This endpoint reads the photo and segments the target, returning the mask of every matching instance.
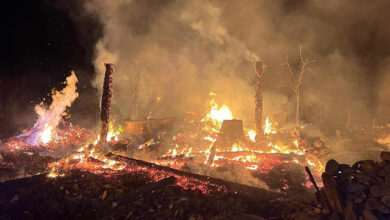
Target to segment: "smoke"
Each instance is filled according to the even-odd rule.
[[[249,170],[242,166],[235,164],[226,164],[222,166],[215,169],[210,169],[209,167],[199,166],[187,166],[186,169],[191,172],[223,179],[227,181],[234,182],[255,187],[266,189],[268,190],[269,186],[265,182],[258,178],[253,176]]]
[[[390,35],[388,28],[390,21],[387,11],[390,7],[390,2],[383,0],[368,2],[362,0],[354,1],[287,0],[267,1],[245,0],[241,1],[227,0],[217,0],[213,1],[199,0],[177,1],[127,0],[109,1],[86,0],[85,7],[89,13],[96,13],[104,27],[103,36],[96,46],[96,56],[94,60],[97,75],[92,84],[101,91],[104,71],[104,62],[111,62],[115,64],[113,103],[113,115],[118,120],[128,119],[131,111],[132,92],[137,83],[139,88],[139,102],[138,119],[149,117],[179,116],[188,111],[202,112],[207,102],[208,92],[215,91],[219,100],[230,107],[235,118],[243,119],[247,127],[253,124],[254,63],[257,60],[262,60],[266,66],[264,75],[265,111],[269,114],[288,111],[291,100],[290,79],[285,61],[288,56],[294,69],[299,67],[299,44],[303,49],[303,57],[317,60],[310,66],[302,92],[302,104],[303,120],[316,122],[319,112],[329,121],[345,122],[347,113],[351,109],[353,122],[368,122],[386,110],[387,97],[386,86],[381,79],[389,79],[388,67],[382,60],[388,59]],[[161,101],[157,102],[157,97],[161,97]]]
[[[113,113],[115,118],[126,119],[130,115],[132,94],[137,78],[139,78],[139,119],[145,119],[151,111],[152,117],[159,117],[171,115],[179,116],[188,111],[203,111],[208,99],[208,94],[211,90],[217,93],[218,98],[231,107],[237,118],[241,118],[245,115],[252,117],[252,110],[244,105],[252,102],[252,88],[247,84],[252,73],[253,62],[259,59],[246,46],[243,42],[231,35],[221,22],[221,12],[218,7],[207,1],[166,1],[158,3],[151,1],[118,1],[114,3],[107,3],[91,1],[86,4],[87,9],[98,13],[104,25],[104,36],[97,45],[95,64],[98,74],[93,84],[100,90],[104,71],[103,62],[115,62],[113,102]],[[157,97],[161,98],[161,102],[156,102]],[[245,106],[243,114],[240,106]]]

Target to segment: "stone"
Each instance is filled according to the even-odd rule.
[[[382,196],[383,194],[383,193],[380,187],[378,186],[374,186],[376,185],[372,186],[371,186],[369,190],[371,195],[377,198]]]
[[[325,168],[325,173],[326,173],[333,176],[338,174],[340,164],[336,161],[336,160],[332,159],[328,161]]]
[[[333,176],[326,173],[322,173],[322,178],[327,199],[332,209],[336,211],[337,212],[342,214],[344,209],[341,202],[340,196],[338,191],[338,187],[335,179]]]
[[[345,219],[352,220],[357,220],[358,218],[356,213],[354,209],[353,208],[353,204],[352,202],[348,202],[346,207],[344,209],[344,213]]]
[[[390,162],[390,152],[386,151],[382,151],[380,157],[381,155],[381,158],[383,161]]]
[[[378,198],[379,197],[386,196],[384,195],[390,196],[390,189],[385,187],[373,186],[371,187],[370,188],[370,192],[373,196]]]
[[[363,192],[363,191],[368,188],[364,185],[360,183],[354,182],[350,182],[352,183],[348,183],[345,187],[344,192],[348,193],[348,194],[352,193],[350,194],[355,194]]]
[[[359,169],[363,171],[363,172],[372,173],[376,172],[378,170],[378,166],[374,161],[370,160],[362,160],[364,161],[360,161],[360,164]]]
[[[360,173],[354,173],[350,175],[353,179],[357,180],[357,181],[366,185],[370,185],[376,181],[374,180],[370,176]]]
[[[382,197],[381,200],[381,201],[386,207],[390,208],[390,195],[386,195]]]
[[[343,172],[346,170],[351,168],[350,165],[346,164],[341,164],[339,165],[339,169],[342,173]]]
[[[366,209],[366,210],[363,211],[363,216],[365,220],[376,220],[378,219],[371,211]]]
[[[375,198],[370,198],[366,200],[365,205],[365,209],[371,210],[375,210],[385,214],[389,214],[390,212],[390,210],[377,199]]]

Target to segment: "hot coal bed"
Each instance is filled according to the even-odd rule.
[[[210,93],[209,110],[205,115],[192,115],[183,122],[175,122],[176,118],[151,119],[140,121],[127,121],[117,128],[110,119],[114,64],[105,64],[106,69],[101,102],[101,125],[98,134],[72,124],[63,119],[64,112],[78,96],[76,89],[77,77],[73,71],[67,79],[65,88],[60,91],[52,90],[53,103],[48,107],[39,105],[35,108],[40,117],[32,128],[18,135],[2,141],[0,159],[1,163],[0,206],[1,219],[203,219],[390,219],[390,153],[377,148],[378,160],[364,160],[351,164],[339,164],[336,160],[322,161],[330,151],[320,138],[307,136],[299,127],[279,131],[277,118],[262,116],[262,63],[257,61],[255,71],[258,80],[255,89],[255,113],[256,129],[245,129],[242,121],[234,119],[228,106],[217,104],[216,93]],[[365,142],[388,133],[389,129],[385,127],[372,127],[350,131]]]

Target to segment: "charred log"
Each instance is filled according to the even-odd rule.
[[[105,142],[107,136],[109,123],[109,119],[111,110],[111,103],[112,91],[113,81],[112,76],[114,72],[113,67],[114,69],[114,65],[110,63],[106,63],[105,65],[106,69],[103,87],[102,99],[101,104],[101,123],[100,138],[100,142]]]
[[[264,201],[268,201],[274,199],[281,198],[284,196],[279,193],[266,190],[237,183],[230,182],[208,176],[201,175],[179,170],[164,166],[158,165],[144,161],[126,157],[110,153],[107,156],[113,159],[126,162],[128,164],[130,164],[156,170],[157,171],[163,171],[171,173],[176,177],[184,177],[190,179],[196,179],[204,182],[211,185],[218,186],[223,186],[227,187],[227,193],[239,194],[249,199],[254,199]]]

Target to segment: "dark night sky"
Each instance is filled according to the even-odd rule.
[[[94,76],[94,70],[91,62],[95,44],[101,34],[101,27],[93,16],[81,16],[81,5],[66,0],[66,5],[62,5],[60,1],[51,1],[39,0],[35,1],[25,0],[9,1],[2,4],[1,22],[2,32],[0,39],[1,46],[0,53],[1,90],[0,119],[0,136],[6,136],[21,129],[30,127],[36,119],[33,109],[34,105],[40,102],[50,91],[52,87],[61,88],[61,84],[69,73],[69,69],[74,69],[79,80],[78,89],[80,96],[75,102],[71,112],[78,112],[72,116],[83,124],[82,118],[95,117],[98,99],[89,97],[96,94],[89,83]]]

